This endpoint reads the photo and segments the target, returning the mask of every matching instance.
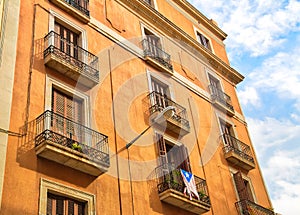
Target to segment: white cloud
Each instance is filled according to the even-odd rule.
[[[300,201],[300,147],[295,148],[296,143],[300,138],[300,125],[297,125],[288,120],[280,120],[273,118],[257,119],[249,118],[248,123],[250,132],[253,136],[252,140],[254,147],[256,150],[261,167],[271,198],[275,211],[287,215],[296,215],[300,210],[300,205],[295,203]]]
[[[271,92],[275,92],[277,96],[283,100],[290,99],[295,100],[294,108],[298,108],[300,111],[300,92],[299,88],[300,84],[300,57],[299,59],[300,51],[300,44],[288,53],[278,53],[272,57],[265,60],[261,66],[248,75],[248,85],[250,85],[259,91],[267,93]]]
[[[300,124],[295,124],[289,120],[280,120],[273,118],[258,119],[248,118],[248,125],[252,137],[252,142],[257,153],[260,164],[271,198],[275,211],[284,215],[296,215],[300,210],[300,155],[300,148],[297,144],[300,138]],[[299,117],[296,113],[294,117],[298,118]]]
[[[300,147],[292,151],[294,152],[284,151],[278,151],[268,160],[266,168],[264,167],[265,178],[272,179],[267,181],[268,183],[269,191],[271,191],[272,200],[275,211],[279,212],[285,215],[296,215],[299,213],[300,209],[300,159],[299,155],[300,151]]]
[[[253,144],[256,152],[268,187],[275,211],[284,215],[299,215],[300,207],[300,148],[297,144],[300,139],[300,92],[299,88],[300,84],[300,38],[296,39],[291,33],[300,33],[300,0],[228,0],[217,0],[213,1],[207,0],[188,0],[206,15],[218,22],[220,27],[229,35],[226,41],[229,56],[232,62],[241,55],[250,68],[252,67],[252,71],[246,78],[244,88],[238,91],[240,102],[245,107],[251,105],[258,109],[263,106],[263,111],[268,110],[267,112],[260,112],[259,116],[253,115],[247,118],[248,125]],[[269,57],[262,60],[262,64],[255,69],[247,61],[250,54],[252,63],[255,57]],[[269,107],[263,99],[272,94],[277,96],[276,101],[272,101],[273,107]],[[278,106],[286,106],[286,112],[276,112]],[[273,117],[269,117],[272,108],[275,112]],[[286,119],[276,118],[276,114]]]
[[[188,0],[194,5],[207,15],[207,14],[218,22],[223,30],[229,34],[226,42],[232,56],[232,52],[236,55],[245,51],[249,52],[253,56],[259,56],[270,52],[273,48],[278,46],[284,42],[283,36],[293,31],[299,31],[300,15],[300,2],[295,0],[279,0],[275,1],[269,0],[250,0],[230,1],[220,0],[216,1],[204,0],[200,1],[192,0]]]
[[[289,120],[279,120],[274,118],[270,118],[260,119],[248,118],[247,120],[249,129],[253,144],[257,150],[256,151],[260,160],[264,160],[263,159],[267,149],[268,150],[272,147],[281,147],[285,144],[288,149],[289,147],[288,145],[290,141],[295,141],[300,139],[300,125],[296,125]]]
[[[261,102],[258,94],[255,88],[254,88],[250,86],[247,86],[243,89],[238,91],[238,94],[240,99],[240,103],[244,106],[250,104],[254,106],[259,107],[261,104]]]

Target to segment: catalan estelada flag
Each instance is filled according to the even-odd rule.
[[[199,197],[196,186],[193,174],[184,170],[180,169],[181,174],[185,185],[186,186],[184,190],[184,193],[189,195],[191,201],[193,195],[199,199],[197,200],[200,200]]]

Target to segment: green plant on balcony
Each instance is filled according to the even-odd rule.
[[[81,145],[80,145],[76,142],[72,144],[71,147],[72,149],[78,151],[78,152],[82,152],[82,148]]]

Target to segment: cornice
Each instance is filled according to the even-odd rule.
[[[229,80],[235,85],[241,82],[245,78],[242,75],[219,58],[210,51],[200,44],[192,37],[183,30],[160,13],[155,9],[146,3],[142,0],[115,0],[119,3],[128,7],[141,19],[149,23],[154,26],[162,32],[167,36],[190,45],[192,49],[194,49],[204,56],[208,62],[212,67],[216,71]]]
[[[174,2],[178,5],[194,18],[198,21],[198,23],[202,24],[210,30],[218,37],[222,40],[225,40],[227,36],[227,34],[223,31],[215,24],[213,20],[209,19],[198,10],[195,7],[185,0],[171,0]]]

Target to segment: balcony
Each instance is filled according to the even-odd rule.
[[[195,195],[191,198],[187,195],[184,194],[184,190],[185,186],[181,174],[180,169],[174,168],[174,164],[166,164],[156,168],[157,184],[158,191],[160,200],[164,202],[175,206],[190,212],[197,214],[202,214],[210,210],[211,205],[207,190],[206,181],[194,175],[195,182],[199,197],[199,200]]]
[[[230,96],[229,96],[223,92],[223,91],[212,85],[209,86],[209,87],[211,94],[211,98],[214,105],[218,108],[222,110],[225,110],[227,115],[232,116],[234,116],[234,108],[233,108]]]
[[[147,63],[148,63],[152,66],[160,71],[161,71],[173,74],[173,67],[171,63],[171,59],[170,55],[165,52],[160,48],[152,44],[146,39],[145,38],[142,42],[142,46],[144,54],[145,59]]]
[[[248,171],[254,168],[255,168],[255,164],[253,156],[250,148],[251,147],[246,144],[242,142],[234,137],[227,134],[223,134],[223,138],[225,146],[224,146],[223,150],[225,158],[228,161],[235,165],[237,165],[244,169]]]
[[[48,0],[60,8],[64,10],[75,17],[81,21],[85,23],[88,23],[90,18],[89,4],[89,0]]]
[[[94,55],[90,53],[82,48],[70,42],[63,38],[58,34],[52,31],[44,37],[45,50],[44,51],[44,59],[45,65],[80,83],[90,88],[94,86],[99,83],[98,58]]]
[[[243,201],[236,202],[235,205],[237,209],[239,215],[275,215],[275,213],[271,210],[263,207],[255,203],[248,200],[241,200]]]
[[[188,119],[187,121],[187,116],[186,109],[180,105],[171,100],[164,95],[161,94],[157,92],[152,92],[147,96],[149,100],[150,104],[149,112],[150,114],[150,118],[155,118],[158,113],[162,111],[165,107],[171,106],[175,108],[174,113],[175,114],[171,117],[166,119],[167,124],[166,125],[166,129],[167,129],[172,132],[181,136],[185,135],[190,132],[190,127]]]
[[[72,121],[50,111],[46,111],[36,119],[36,126],[35,149],[37,155],[47,159],[75,169],[94,176],[98,176],[107,171],[110,165],[108,139],[108,137],[89,128]]]

